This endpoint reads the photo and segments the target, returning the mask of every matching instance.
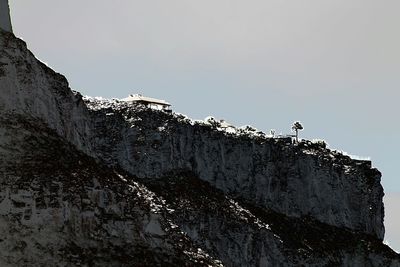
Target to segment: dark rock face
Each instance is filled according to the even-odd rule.
[[[91,114],[96,126],[94,130],[97,156],[113,166],[120,166],[129,172],[139,177],[159,177],[172,170],[185,169],[194,172],[199,178],[208,182],[225,193],[244,199],[259,207],[267,208],[292,217],[310,216],[324,223],[339,227],[344,227],[370,234],[382,240],[384,235],[383,216],[383,189],[380,183],[381,174],[370,166],[368,162],[360,162],[310,142],[304,142],[299,145],[292,144],[291,140],[259,137],[240,136],[221,132],[210,126],[190,123],[176,116],[161,112],[137,109],[122,103],[103,103],[92,100],[87,104],[94,109]]]
[[[368,162],[356,161],[326,148],[322,145],[309,142],[293,145],[290,139],[274,139],[244,131],[235,134],[222,131],[219,126],[193,122],[179,115],[155,111],[115,101],[83,100],[80,94],[71,91],[65,78],[38,61],[27,49],[25,43],[9,33],[0,31],[0,233],[0,266],[315,266],[400,266],[400,257],[383,243],[383,190],[380,184],[380,173]]]
[[[244,200],[234,200],[224,195],[222,191],[214,188],[208,183],[198,179],[190,173],[170,173],[168,176],[146,182],[149,188],[163,197],[174,211],[174,220],[191,238],[196,243],[210,251],[228,266],[391,266],[399,263],[390,259],[396,255],[388,247],[382,246],[381,241],[366,234],[355,234],[351,231],[321,223],[309,217],[293,218],[280,214],[268,209],[256,207]]]
[[[181,266],[219,266],[219,263],[193,245],[192,241],[179,231],[171,220],[171,216],[163,200],[135,181],[134,177],[119,174],[117,170],[112,170],[98,163],[61,139],[55,132],[36,119],[17,115],[10,117],[2,115],[0,140],[5,140],[2,144],[2,156],[8,152],[18,158],[19,162],[2,162],[0,169],[2,175],[0,194],[0,231],[2,235],[0,243],[0,266],[156,266],[160,265],[173,266],[177,264]]]

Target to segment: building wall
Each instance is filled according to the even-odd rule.
[[[6,31],[12,32],[12,28],[10,15],[8,3],[8,0],[0,0],[0,28]]]
[[[147,103],[147,107],[157,110],[162,110],[167,109],[162,105],[161,105],[153,103],[149,103],[148,105]]]

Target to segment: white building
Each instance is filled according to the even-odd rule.
[[[171,104],[165,101],[166,100],[161,100],[149,97],[142,96],[141,94],[132,94],[127,97],[128,98],[121,99],[121,101],[130,102],[134,103],[141,104],[147,107],[158,110],[170,111],[171,109]]]
[[[5,31],[12,32],[12,27],[11,23],[10,12],[8,2],[8,0],[0,0],[0,28]]]

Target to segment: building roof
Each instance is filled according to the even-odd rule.
[[[125,98],[121,99],[121,101],[132,102],[143,102],[152,103],[164,106],[170,106],[172,105],[164,100],[161,100],[149,97],[142,96],[141,94],[132,94]]]

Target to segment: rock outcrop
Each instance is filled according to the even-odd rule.
[[[73,143],[77,148],[90,154],[90,143],[89,132],[92,127],[88,117],[88,112],[86,107],[81,98],[76,96],[69,87],[67,79],[63,76],[55,72],[37,59],[27,48],[25,42],[17,38],[11,33],[5,32],[0,30],[0,77],[1,81],[0,86],[0,110],[3,112],[11,112],[15,114],[25,114],[42,120],[51,128],[55,130],[60,136]]]
[[[85,98],[70,89],[67,80],[36,59],[23,42],[11,34],[0,30],[0,229],[0,266],[275,266],[400,266],[400,257],[382,242],[384,234],[383,219],[383,190],[380,184],[380,174],[369,162],[357,161],[327,148],[322,144],[305,141],[294,145],[290,139],[274,139],[250,131],[226,132],[217,125],[192,121],[180,115],[157,111],[121,102]]]
[[[12,117],[4,116],[0,119],[1,127],[0,140],[2,140],[2,159],[5,154],[14,156],[7,162],[2,161],[0,166],[1,176],[0,205],[0,266],[6,266],[177,266],[220,266],[220,264],[195,246],[174,224],[163,200],[143,186],[135,182],[134,178],[121,174],[102,165],[77,150],[36,118],[14,115]]]
[[[330,226],[319,222],[309,217],[293,218],[280,214],[268,209],[256,207],[247,201],[235,200],[227,196],[220,190],[216,189],[187,172],[178,172],[147,182],[148,187],[166,200],[175,211],[173,214],[174,220],[190,237],[195,243],[204,248],[228,266],[372,266],[397,266],[399,263],[391,250],[387,247],[381,245],[381,241],[368,235],[355,233],[346,229]]]
[[[92,119],[95,123],[94,138],[96,146],[96,154],[111,166],[120,166],[129,172],[141,178],[162,176],[166,173],[178,169],[185,169],[193,172],[201,179],[208,182],[225,193],[249,201],[256,206],[268,208],[291,217],[310,216],[324,223],[339,227],[344,227],[369,234],[383,240],[384,232],[383,218],[384,210],[382,201],[383,189],[380,183],[381,174],[371,166],[370,162],[353,160],[339,153],[326,149],[323,145],[306,142],[299,144],[293,144],[290,138],[280,139],[224,133],[209,125],[193,122],[168,113],[133,107],[125,103],[116,101],[109,103],[88,99],[88,105],[92,110]]]

